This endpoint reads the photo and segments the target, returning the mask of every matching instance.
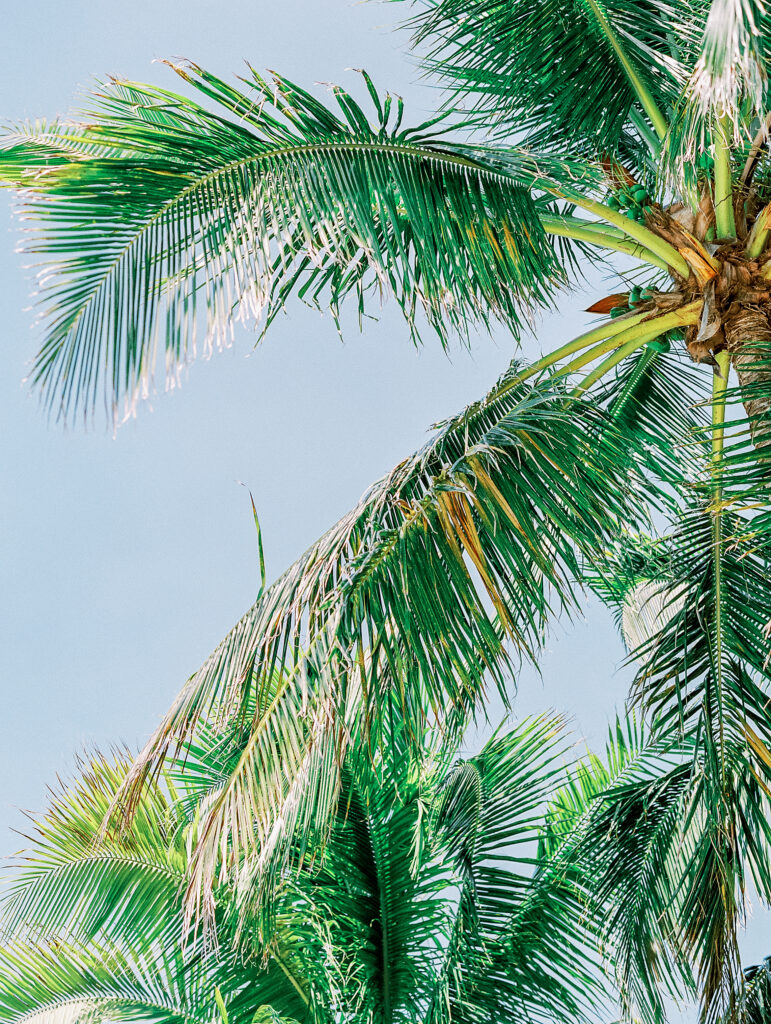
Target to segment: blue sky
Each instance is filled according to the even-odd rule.
[[[254,527],[244,482],[254,494],[263,527],[269,576],[277,574],[359,497],[369,483],[422,443],[428,426],[484,393],[515,353],[506,334],[476,339],[470,354],[456,346],[448,359],[432,337],[417,351],[393,306],[360,335],[352,321],[342,344],[330,319],[295,305],[255,351],[255,334],[240,328],[233,348],[189,369],[180,391],[158,394],[114,436],[102,428],[65,430],[48,421],[22,381],[37,340],[29,308],[30,276],[18,254],[9,203],[3,201],[0,240],[0,302],[3,336],[0,377],[0,574],[0,648],[3,708],[0,723],[0,854],[12,853],[21,842],[9,829],[24,827],[19,808],[41,809],[46,785],[70,771],[79,748],[142,743],[185,679],[254,599],[258,578]],[[53,117],[71,110],[96,76],[113,74],[179,88],[173,74],[155,59],[186,56],[222,75],[240,72],[244,61],[279,71],[303,85],[334,80],[356,87],[350,67],[366,67],[380,87],[402,93],[415,123],[433,108],[434,91],[416,83],[416,71],[403,49],[406,37],[392,32],[406,5],[326,0],[226,0],[218,5],[202,0],[71,1],[65,5],[31,0],[6,10],[0,80],[0,116],[6,120]],[[558,626],[542,662],[542,678],[527,670],[519,680],[518,714],[554,707],[573,717],[577,734],[601,743],[609,716],[623,703],[629,672],[616,670],[624,654],[607,613],[591,602],[585,621]],[[559,312],[545,318],[524,348],[532,356],[580,332],[585,319],[578,296],[566,296]],[[745,949],[749,959],[768,953],[762,921],[756,919]]]

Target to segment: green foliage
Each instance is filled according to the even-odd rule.
[[[650,0],[630,2],[580,0],[535,2],[503,0],[428,0],[412,22],[415,44],[427,51],[426,70],[439,76],[454,94],[468,94],[503,134],[524,133],[529,144],[561,151],[578,149],[594,156],[639,154],[642,140],[630,117],[638,97],[629,71],[643,80],[654,101],[664,111],[679,94],[675,73],[681,60],[675,47],[685,45],[695,29],[687,22],[685,37],[672,40],[664,26],[679,19],[681,4]]]
[[[47,334],[30,376],[56,412],[88,411],[103,394],[107,405],[129,412],[140,393],[146,393],[162,358],[169,381],[202,343],[205,351],[228,342],[234,320],[276,317],[290,294],[336,311],[351,294],[363,316],[369,293],[392,292],[414,331],[422,314],[444,340],[451,329],[465,334],[471,322],[497,319],[516,331],[521,307],[544,302],[563,270],[546,240],[531,195],[511,176],[490,168],[447,139],[443,118],[404,129],[402,100],[387,95],[382,100],[365,74],[372,109],[369,114],[342,88],[334,88],[337,113],[283,78],[269,82],[253,71],[240,91],[195,66],[175,68],[208,105],[148,86],[109,81],[77,128],[52,126],[35,135],[13,134],[0,152],[0,177],[24,188],[26,216],[38,223],[26,250],[47,255],[40,293]]]
[[[768,12],[757,0],[425,0],[411,22],[427,68],[450,89],[444,114],[406,130],[401,101],[362,79],[367,108],[337,87],[330,106],[280,77],[270,83],[253,71],[236,88],[194,65],[176,67],[196,99],[124,81],[106,84],[83,120],[9,131],[0,147],[0,174],[35,224],[28,247],[41,260],[44,339],[31,378],[62,417],[105,401],[109,416],[131,409],[162,361],[172,378],[199,347],[225,343],[238,318],[271,321],[293,296],[338,314],[348,295],[364,317],[373,299],[394,295],[415,337],[425,321],[441,340],[500,322],[513,333],[568,280],[580,256],[598,265],[621,253],[617,290],[589,307],[610,315],[529,367],[516,364],[482,400],[440,426],[428,444],[394,469],[271,586],[262,578],[258,600],[189,682],[135,764],[95,762],[41,824],[34,861],[6,899],[8,980],[0,984],[10,1020],[23,1016],[16,991],[60,990],[63,1021],[80,999],[142,1015],[155,997],[179,1020],[406,1020],[411,1003],[430,1022],[575,1019],[594,990],[598,970],[584,942],[593,934],[619,989],[624,1017],[660,1022],[667,997],[700,996],[704,1020],[758,1019],[765,974],[744,978],[737,947],[748,884],[770,902],[769,447],[770,361],[756,333],[768,306],[771,175],[767,144]],[[552,617],[578,606],[585,585],[613,608],[638,671],[632,695],[642,724],[616,728],[605,761],[590,757],[560,782],[546,722],[494,738],[479,757],[448,765],[467,724],[481,712],[491,685],[508,701],[510,674],[524,657],[535,661]],[[58,964],[51,943],[66,944],[77,970]],[[740,311],[753,326],[729,335]],[[535,827],[551,794],[547,829]],[[732,359],[741,388],[727,386]]]
[[[307,835],[321,831],[340,784],[340,755],[358,735],[375,750],[385,742],[394,717],[405,723],[409,735],[422,736],[426,722],[440,724],[450,738],[480,709],[491,681],[507,701],[506,670],[518,657],[534,655],[553,610],[573,604],[579,551],[594,552],[621,518],[628,519],[628,481],[634,446],[590,400],[570,400],[559,386],[519,382],[515,367],[486,398],[442,426],[427,446],[372,488],[363,501],[265,593],[188,684],[133,768],[121,799],[131,805],[143,782],[171,749],[194,740],[197,723],[212,714],[244,724],[248,737],[225,785],[202,814],[190,888],[191,914],[203,911],[214,880],[221,843],[227,839],[240,851],[262,846],[264,870],[277,871],[290,854],[289,840],[297,826]]]
[[[373,759],[364,751],[349,751],[327,841],[298,873],[283,878],[266,905],[256,855],[240,860],[239,883],[217,888],[216,948],[186,931],[183,890],[171,886],[161,908],[146,880],[148,862],[159,873],[182,870],[198,816],[189,814],[191,791],[180,800],[171,778],[185,771],[181,760],[145,794],[130,829],[119,841],[101,832],[101,809],[120,784],[127,766],[97,758],[85,765],[74,787],[57,795],[15,874],[14,887],[1,906],[5,942],[0,949],[0,1012],[7,1023],[30,1019],[66,1024],[94,1019],[276,1024],[309,1021],[473,1021],[517,1017],[530,1020],[576,1022],[595,1004],[601,993],[587,924],[572,883],[560,868],[534,853],[545,803],[564,780],[562,723],[545,717],[499,733],[474,758],[453,760],[453,748],[424,736],[426,757],[421,765],[408,757],[410,742],[401,723],[394,719],[387,750]],[[77,895],[61,880],[60,863],[78,861],[86,848],[108,866],[82,875]],[[199,749],[199,765],[218,760],[221,739],[212,729]],[[145,852],[129,865],[123,851],[134,844]],[[197,791],[201,806],[211,797],[206,784]],[[93,911],[107,902],[112,910],[101,918]],[[233,856],[233,847],[222,849],[223,861]],[[236,750],[239,742],[232,733],[226,741]]]
[[[48,1024],[74,1024],[88,1020],[191,1022],[209,1024],[216,1016],[217,991],[241,1013],[232,1020],[244,1020],[243,1003],[276,1003],[291,1017],[305,1008],[276,966],[244,965],[232,951],[210,949],[199,936],[186,935],[180,906],[189,855],[186,819],[173,789],[167,784],[147,787],[130,826],[118,834],[103,831],[104,815],[130,764],[124,754],[112,762],[98,755],[82,763],[75,785],[52,794],[49,810],[37,823],[28,849],[22,854],[3,895],[1,908],[3,944],[0,948],[0,1014],[4,1021],[36,1020]]]
[[[672,514],[672,529],[655,538],[630,535],[620,538],[594,588],[620,611],[625,634],[635,639],[631,656],[639,665],[633,694],[653,720],[657,745],[682,751],[669,776],[645,779],[616,798],[612,789],[606,796],[607,811],[599,815],[592,856],[599,865],[593,874],[605,888],[627,950],[620,990],[633,993],[642,984],[638,1001],[650,1003],[652,1020],[663,1014],[658,989],[663,965],[693,964],[705,1004],[711,1014],[732,1012],[741,977],[737,940],[749,879],[765,901],[771,893],[769,807],[771,724],[768,709],[769,554],[766,528],[768,479],[765,449],[754,449],[740,419],[717,464],[709,452],[692,464],[693,478],[684,478]],[[637,884],[633,864],[646,872]],[[734,391],[728,402],[748,398]]]
[[[739,1019],[747,1024],[766,1024],[771,1014],[771,961],[766,957],[762,964],[750,966],[744,970],[744,984],[739,997]]]

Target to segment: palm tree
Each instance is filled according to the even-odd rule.
[[[750,1024],[764,1024],[769,1019],[771,1008],[771,958],[766,957],[762,964],[750,966],[744,971],[744,984],[740,995],[743,1017]]]
[[[45,333],[31,378],[56,416],[88,415],[101,399],[112,418],[132,410],[162,360],[171,379],[196,350],[223,343],[237,318],[271,320],[293,296],[337,311],[348,296],[362,315],[386,292],[396,299],[413,334],[461,332],[500,322],[516,338],[527,320],[591,265],[613,268],[620,282],[613,294],[591,304],[598,325],[528,366],[515,363],[481,400],[440,426],[430,442],[381,481],[260,597],[184,688],[114,800],[128,818],[173,748],[190,743],[200,720],[213,713],[247,724],[249,737],[226,785],[201,809],[187,909],[205,920],[214,889],[255,849],[272,878],[298,842],[325,828],[341,795],[346,750],[365,744],[375,757],[389,740],[392,717],[403,721],[416,758],[427,721],[455,738],[494,684],[502,691],[519,658],[534,659],[552,616],[580,606],[583,583],[594,586],[633,623],[654,606],[653,625],[634,652],[640,669],[632,695],[649,717],[663,756],[681,751],[668,784],[642,783],[623,806],[627,833],[655,857],[634,873],[612,813],[596,830],[600,901],[617,897],[622,983],[642,1014],[660,1016],[658,962],[695,966],[705,1018],[734,1013],[742,980],[737,941],[749,875],[762,900],[769,900],[771,729],[768,710],[769,488],[771,163],[768,159],[769,12],[758,0],[426,0],[411,21],[426,69],[449,88],[439,117],[409,129],[401,101],[363,77],[367,107],[338,87],[329,105],[279,76],[271,82],[252,70],[235,87],[193,64],[173,67],[190,88],[185,96],[128,82],[108,81],[83,116],[71,123],[18,128],[3,140],[0,177],[20,191],[23,214],[35,223],[27,248],[42,259],[41,296]],[[646,835],[655,805],[659,831]]]
[[[423,763],[410,762],[402,726],[396,722],[386,760],[348,752],[344,768],[345,780],[320,860],[318,846],[307,851],[301,869],[268,894],[259,856],[240,862],[238,883],[218,886],[216,894],[217,949],[187,929],[183,891],[202,808],[223,787],[249,733],[237,726],[222,733],[208,724],[199,729],[191,761],[168,764],[162,777],[145,791],[128,829],[103,835],[103,816],[131,765],[125,754],[112,761],[96,755],[81,765],[76,784],[53,795],[1,905],[4,942],[0,949],[0,1017],[6,1023],[59,1024],[96,1020],[192,1024],[306,1021],[469,1021],[501,1019],[572,1022],[581,1020],[602,995],[576,890],[560,853],[565,843],[557,836],[552,854],[533,856],[545,801],[564,785],[562,722],[542,717],[492,737],[477,755],[463,760],[427,737]],[[629,759],[630,746],[618,746],[619,760]]]

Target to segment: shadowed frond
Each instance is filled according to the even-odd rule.
[[[598,794],[587,809],[575,855],[589,903],[602,921],[602,934],[626,1015],[649,1021],[665,1020],[664,996],[677,1000],[696,992],[681,937],[680,919],[683,899],[680,884],[690,847],[683,848],[682,822],[686,818],[691,775],[688,749],[667,751],[666,746],[651,744],[639,751],[606,791]]]
[[[770,831],[767,820],[771,757],[771,720],[769,713],[768,611],[771,606],[767,512],[768,476],[764,449],[753,448],[747,423],[732,421],[724,444],[722,420],[718,417],[712,429],[713,443],[698,475],[689,481],[671,532],[655,540],[630,536],[622,540],[605,576],[605,598],[617,604],[627,624],[631,613],[640,642],[630,654],[640,664],[635,690],[637,698],[654,717],[658,742],[686,743],[692,754],[673,777],[671,795],[661,806],[663,834],[657,834],[655,874],[662,887],[659,904],[678,908],[666,927],[670,938],[645,931],[654,943],[669,942],[673,957],[683,957],[696,966],[705,1015],[712,1019],[735,1010],[741,975],[737,942],[749,875],[763,898],[771,890],[768,866]],[[652,790],[645,784],[624,829],[631,836],[631,818],[636,812],[652,823],[648,803]],[[650,997],[654,993],[656,974],[645,976],[643,936],[635,939],[640,976]],[[747,401],[746,393],[729,393],[729,401]],[[646,623],[641,600],[655,611]],[[609,824],[599,845],[617,828]]]
[[[740,994],[738,1020],[745,1024],[766,1024],[771,1017],[771,958],[766,957],[761,964],[749,966],[744,971],[744,983]]]
[[[455,93],[469,96],[490,119],[495,130],[524,136],[529,145],[572,151],[587,151],[593,156],[638,152],[651,129],[644,124],[646,114],[661,135],[666,129],[665,114],[670,101],[679,95],[678,79],[683,78],[680,47],[686,45],[693,26],[680,17],[679,4],[652,0],[636,0],[632,3],[601,0],[541,0],[428,0],[411,22],[415,43],[427,51],[426,66]],[[677,24],[677,37],[666,29]]]
[[[672,837],[683,784],[681,766],[688,757],[688,750],[671,750],[650,740],[645,730],[630,719],[611,728],[604,759],[590,753],[570,771],[568,781],[550,805],[542,850],[549,860],[561,864],[597,933],[605,968],[614,976],[623,1014],[630,1019],[664,1020],[662,989],[673,999],[694,991],[687,961],[671,954],[671,923],[677,916],[676,886],[671,886]]]
[[[560,721],[543,717],[493,737],[478,755],[455,764],[441,787],[435,811],[439,839],[449,847],[457,864],[458,887],[457,916],[432,988],[430,1022],[473,1022],[494,1018],[542,1021],[556,1018],[580,1020],[596,1008],[602,992],[593,951],[593,935],[563,864],[536,852],[546,804],[565,777]]]

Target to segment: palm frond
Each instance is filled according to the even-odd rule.
[[[669,133],[665,146],[662,176],[673,181],[697,203],[709,179],[697,171],[700,162],[724,161],[727,172],[740,179],[745,192],[754,174],[754,163],[760,159],[768,138],[768,77],[771,58],[768,42],[770,25],[767,6],[754,0],[712,0],[698,4],[694,24],[701,30],[698,45],[689,58],[688,73],[679,98],[674,104]]]
[[[592,953],[581,910],[558,867],[553,871],[533,854],[544,804],[564,779],[562,721],[549,717],[531,720],[495,736],[477,756],[446,766],[452,749],[434,737],[423,764],[409,758],[412,741],[398,717],[392,718],[388,745],[373,755],[351,749],[346,757],[337,812],[317,868],[307,863],[301,872],[286,879],[267,920],[259,903],[239,903],[239,917],[252,923],[243,936],[253,935],[256,919],[268,925],[263,942],[289,905],[316,935],[323,963],[306,966],[311,976],[323,972],[317,983],[333,994],[329,1012],[350,1019],[385,1017],[467,1022],[521,1015],[523,1019],[573,1021],[582,1017],[599,995],[598,977],[591,969]]]
[[[516,332],[523,312],[544,302],[564,273],[547,241],[529,192],[509,176],[481,164],[449,139],[441,119],[404,129],[402,100],[378,94],[365,74],[373,110],[369,114],[342,88],[333,89],[337,113],[286,79],[266,80],[253,71],[238,90],[194,65],[174,68],[208,105],[152,87],[116,81],[106,84],[82,122],[13,136],[0,152],[0,173],[22,188],[22,216],[35,224],[25,248],[41,259],[41,307],[46,333],[30,377],[52,409],[63,415],[92,408],[103,393],[108,410],[129,412],[163,359],[169,383],[201,344],[205,351],[228,342],[235,320],[273,319],[290,295],[337,310],[349,294],[363,316],[371,294],[393,293],[414,332],[423,315],[444,341],[453,330],[465,336],[471,322],[487,324],[497,319]]]
[[[169,788],[170,804],[155,791],[144,803],[148,826],[132,830],[145,837],[145,857],[137,856],[133,872],[114,877],[95,871],[82,879],[83,907],[110,900],[114,909],[89,936],[78,907],[71,922],[60,921],[71,888],[64,877],[63,903],[58,898],[51,851],[67,850],[80,821],[84,825],[83,844],[93,847],[105,798],[120,785],[126,764],[99,758],[84,766],[74,787],[56,796],[18,871],[21,882],[37,888],[37,903],[27,901],[33,915],[8,927],[0,951],[0,1014],[8,1023],[63,1024],[94,1020],[251,1024],[314,1020],[421,1019],[474,1022],[520,1014],[525,1019],[566,1024],[582,1018],[600,993],[584,916],[561,862],[553,865],[535,849],[543,808],[564,781],[563,722],[553,717],[530,720],[494,736],[476,757],[450,763],[456,746],[429,729],[420,736],[424,759],[414,759],[415,739],[396,714],[389,719],[387,743],[372,753],[349,746],[343,757],[341,781],[327,839],[277,884],[269,909],[261,899],[259,865],[252,893],[225,885],[216,890],[220,945],[214,950],[196,937],[186,945],[182,893],[178,890],[157,912],[176,922],[171,930],[154,924],[143,881],[151,849],[159,862],[167,853],[169,816],[194,832],[196,817],[189,814],[189,797]],[[207,748],[221,766],[223,740],[211,729],[202,738],[192,787],[202,778]],[[126,857],[114,836],[101,846],[102,855],[120,865]],[[234,731],[226,743],[228,750],[249,738]],[[50,883],[45,899],[37,879],[48,871]],[[184,761],[179,761],[166,778],[184,776]],[[253,869],[248,857],[239,864],[247,874]],[[207,784],[200,791],[204,803],[210,796]]]
[[[748,967],[744,971],[744,982],[740,997],[737,1019],[744,1024],[765,1024],[771,1016],[771,959],[767,957],[762,963]]]
[[[632,716],[624,720],[617,717],[614,724],[610,726],[603,756],[588,752],[574,764],[569,766],[565,782],[551,798],[540,830],[539,841],[540,856],[551,861],[564,856],[564,847],[569,846],[582,829],[582,822],[598,797],[611,788],[618,778],[640,754],[645,744],[646,734],[645,727]]]
[[[764,116],[770,53],[768,41],[770,23],[766,5],[756,0],[712,0],[707,16],[698,59],[689,84],[689,97],[702,114],[712,110],[727,118],[747,117],[746,108],[740,112],[742,101],[748,103],[752,114]]]
[[[468,1022],[486,1019],[581,1020],[596,1006],[601,992],[592,951],[592,937],[573,887],[561,866],[533,853],[542,825],[545,807],[564,778],[563,722],[545,715],[492,738],[477,756],[455,764],[442,784],[434,812],[439,840],[448,846],[455,862],[459,889],[456,918],[436,976],[428,1019],[436,1024],[448,1020]]]
[[[116,946],[104,941],[83,945],[75,943],[8,943],[0,947],[0,1015],[9,1024],[73,1024],[88,1021],[150,1021],[159,1024],[209,1024],[219,1016],[214,992],[219,990],[228,1007],[231,1024],[250,1024],[257,1006],[275,1004],[284,1016],[305,1021],[306,1011],[281,974],[237,963],[232,957],[218,958],[212,955],[184,956],[180,947],[147,946],[137,932],[135,947]]]
[[[638,0],[634,3],[583,0],[535,2],[531,0],[432,0],[411,20],[415,44],[427,50],[426,70],[439,75],[455,96],[468,94],[497,130],[508,134],[524,132],[528,145],[588,153],[593,156],[641,154],[644,139],[630,117],[634,108],[643,120],[643,109],[638,105],[642,93],[659,111],[659,118],[679,91],[678,80],[683,78],[680,49],[693,29],[677,8],[681,5],[660,0]],[[666,32],[669,25],[678,26],[678,39]]]
[[[650,737],[647,730],[633,719],[617,721],[610,731],[604,758],[590,753],[569,771],[568,780],[550,803],[539,855],[562,870],[582,906],[587,926],[594,930],[605,968],[614,977],[624,1019],[664,1020],[663,992],[675,999],[694,992],[688,961],[676,950],[676,922],[679,904],[678,873],[671,867],[674,861],[679,868],[676,824],[683,790],[687,786],[689,749],[669,746]]]
[[[404,718],[409,734],[419,738],[428,722],[438,722],[452,735],[478,707],[490,681],[506,698],[506,666],[536,650],[552,608],[571,606],[578,549],[598,549],[610,523],[629,516],[626,495],[630,439],[614,439],[606,417],[587,399],[570,403],[559,386],[519,384],[514,369],[489,397],[442,426],[432,442],[370,490],[363,501],[267,591],[188,683],[136,764],[126,788],[129,808],[143,781],[175,746],[187,743],[202,719],[247,721],[251,735],[238,768],[201,820],[201,835],[208,836],[202,894],[208,891],[216,870],[228,872],[228,857],[219,857],[231,839],[240,848],[276,840],[275,823],[313,806],[301,793],[334,794],[335,767],[353,732],[351,714],[372,749],[379,747],[383,727],[392,713]]]
[[[94,1019],[211,1022],[216,1011],[215,992],[224,996],[232,1024],[250,1023],[257,1004],[270,1004],[286,1016],[305,1020],[307,1005],[278,963],[240,963],[228,933],[224,947],[214,950],[186,932],[183,896],[190,838],[184,834],[184,808],[170,785],[147,788],[131,826],[121,834],[101,834],[104,815],[126,775],[127,761],[123,753],[111,761],[99,755],[80,763],[76,783],[52,794],[48,811],[39,819],[29,845],[13,868],[12,879],[0,908],[0,1013],[5,1021],[33,1020],[42,1024],[63,1024]],[[291,948],[286,953],[290,966],[296,955]]]
[[[331,966],[345,983],[341,990],[344,1001],[339,1010],[362,1019],[393,1019],[426,1005],[426,992],[448,922],[448,874],[445,866],[426,850],[426,823],[423,818],[429,798],[421,790],[421,769],[409,758],[410,744],[397,720],[390,734],[393,745],[376,763],[360,755],[349,758],[331,838],[324,851],[319,872],[300,882],[307,895],[297,909],[304,907],[320,937],[326,937],[334,926],[334,954]]]
[[[690,848],[684,842],[681,826],[687,812],[691,778],[688,750],[669,749],[654,743],[641,750],[614,782],[588,809],[576,854],[588,898],[603,923],[602,934],[612,962],[625,1014],[653,1022],[665,1019],[664,996],[680,1001],[684,995],[695,995],[688,957],[685,953],[679,916],[683,900],[681,885],[684,863]]]
[[[38,1024],[69,1024],[73,1021],[108,1019],[119,1021],[155,1021],[159,1024],[183,1024],[188,1021],[198,1024],[211,1024],[216,1007],[208,976],[196,964],[185,969],[180,955],[160,949],[134,954],[124,952],[107,944],[84,947],[69,943],[50,945],[9,944],[0,948],[0,1015],[10,1024],[23,1021]]]
[[[752,447],[748,425],[733,420],[726,448],[720,442],[703,462],[700,475],[690,481],[672,532],[654,541],[625,542],[606,577],[608,597],[627,609],[642,593],[657,606],[656,621],[648,623],[631,655],[640,662],[635,695],[654,717],[659,738],[680,736],[691,745],[692,755],[679,794],[662,823],[670,839],[658,838],[660,857],[665,849],[681,851],[668,870],[661,860],[666,890],[678,906],[677,921],[670,924],[674,955],[689,958],[698,971],[705,1015],[713,1018],[734,1008],[741,975],[737,941],[749,872],[761,893],[769,891],[768,845],[771,834],[767,822],[771,729],[768,711],[768,561],[767,506],[768,479],[765,450]],[[740,389],[729,396],[736,404],[743,399]],[[645,986],[652,992],[652,975]]]
[[[163,946],[177,927],[173,908],[178,906],[187,867],[187,854],[182,820],[169,798],[157,784],[145,788],[130,826],[120,833],[101,834],[104,818],[132,763],[125,753],[112,762],[99,755],[80,762],[77,783],[53,793],[46,815],[33,820],[34,854],[22,859],[0,902],[0,920],[4,932],[30,940],[44,934],[49,942],[56,936],[83,943],[108,932],[116,943],[121,929],[152,937]]]
[[[703,463],[707,446],[705,435],[707,420],[705,406],[709,396],[709,375],[697,369],[678,351],[660,352],[650,348],[645,349],[621,363],[615,375],[605,380],[596,393],[597,400],[605,405],[612,420],[626,433],[634,437],[644,453],[643,460],[649,475],[647,482],[647,500],[652,504],[666,500],[660,490],[655,490],[650,481],[654,479],[669,486],[667,493],[671,496],[671,488],[681,486],[683,479],[691,479]]]

